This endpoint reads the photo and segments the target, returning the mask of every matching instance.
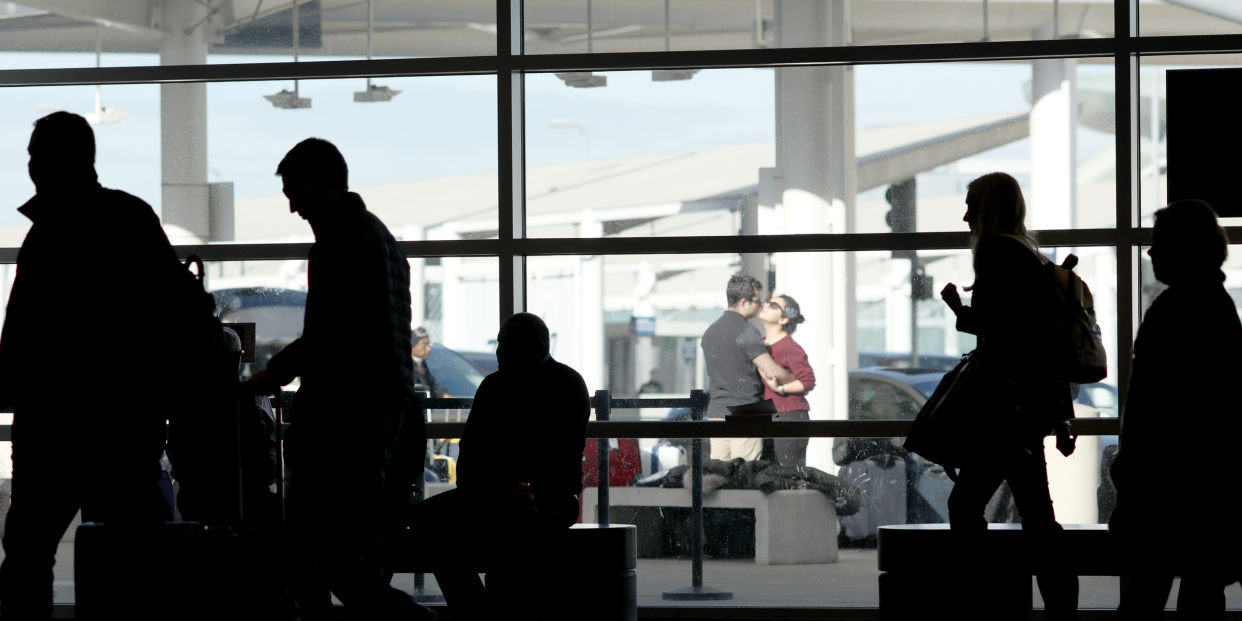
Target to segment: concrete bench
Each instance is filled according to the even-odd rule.
[[[785,565],[831,563],[838,561],[836,509],[822,492],[810,490],[783,490],[768,494],[755,490],[719,490],[703,499],[703,508],[749,509],[755,512],[755,562],[759,565]],[[649,507],[691,507],[691,493],[690,489],[633,487],[610,487],[610,506]],[[598,488],[590,487],[585,489],[582,497],[584,521],[597,519]]]
[[[993,604],[999,606],[990,614],[995,620],[1031,619],[1033,612],[1033,591],[1031,577],[1048,569],[1080,576],[1120,576],[1123,572],[1123,561],[1105,524],[1065,524],[1060,550],[1041,549],[1035,557],[1020,524],[990,524],[984,541],[988,563],[964,557],[959,539],[952,534],[947,524],[881,526],[878,530],[879,607],[881,620],[923,618],[929,609],[953,597],[972,597],[966,592],[977,593],[984,588],[991,590]],[[990,582],[985,588],[977,583],[984,576]]]

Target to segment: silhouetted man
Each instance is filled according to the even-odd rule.
[[[257,391],[266,393],[301,377],[294,416],[285,444],[291,477],[287,503],[290,527],[301,548],[294,566],[304,572],[293,589],[304,618],[334,618],[329,589],[356,618],[418,618],[435,616],[383,579],[380,534],[380,507],[385,485],[384,472],[399,434],[425,435],[413,384],[410,333],[411,312],[409,263],[384,224],[367,210],[358,194],[348,192],[347,163],[333,144],[313,137],[296,145],[277,166],[291,210],[309,222],[317,239],[308,257],[308,290],[303,335],[270,360],[267,369],[250,378]]]
[[[539,317],[525,312],[509,317],[500,328],[496,353],[499,370],[487,376],[479,387],[460,444],[456,489],[431,498],[416,507],[411,534],[433,533],[449,522],[461,536],[449,538],[418,537],[421,552],[432,558],[455,559],[509,569],[526,566],[525,576],[529,581],[544,572],[537,566],[556,533],[577,522],[582,481],[582,461],[591,402],[584,380],[575,370],[550,358],[548,328]],[[521,609],[501,610],[502,601],[526,607],[527,601],[496,596],[491,573],[486,593],[477,573],[469,568],[435,573],[455,618],[483,620],[521,617]],[[532,592],[553,593],[551,586]],[[528,584],[509,583],[519,590]]]
[[[1241,508],[1231,475],[1235,460],[1227,444],[1237,440],[1240,430],[1237,401],[1230,389],[1242,372],[1242,326],[1233,300],[1224,287],[1223,265],[1230,243],[1213,210],[1201,200],[1180,200],[1156,212],[1150,256],[1155,277],[1168,286],[1145,313],[1134,345],[1134,361],[1121,438],[1121,449],[1109,473],[1117,488],[1117,505],[1110,520],[1110,530],[1135,557],[1123,560],[1136,574],[1123,591],[1118,619],[1161,619],[1175,572],[1182,577],[1177,604],[1178,618],[1221,619],[1225,610],[1224,587],[1239,578],[1238,557],[1242,541],[1234,522]],[[1172,516],[1190,516],[1202,530],[1188,536],[1166,537]],[[1192,417],[1209,426],[1225,446],[1205,442],[1200,426],[1187,424]],[[1191,387],[1212,387],[1188,394]]]
[[[747,320],[757,315],[762,306],[760,298],[762,285],[755,277],[738,272],[730,278],[726,286],[727,310],[703,333],[702,344],[710,385],[710,400],[707,412],[707,418],[724,418],[728,411],[726,407],[755,403],[763,400],[764,383],[760,375],[761,370],[783,384],[795,381],[795,377],[774,361],[764,343],[764,338],[757,327],[750,324]],[[762,438],[711,438],[710,458],[727,461],[737,458],[752,461],[760,457],[762,450]]]
[[[127,346],[116,340],[115,327],[141,321],[143,334],[154,338],[166,332],[160,292],[179,263],[151,207],[131,194],[101,187],[96,178],[94,133],[83,117],[59,111],[37,120],[29,145],[29,172],[37,193],[18,210],[34,222],[22,245],[0,344],[0,402],[14,407],[14,489],[3,542],[6,555],[0,574],[0,612],[7,618],[50,618],[54,558],[60,538],[80,507],[84,520],[107,523],[111,532],[133,545],[128,554],[114,558],[116,579],[157,589],[142,571],[151,569],[135,538],[150,535],[163,520],[160,461],[164,446],[164,405],[148,393],[168,378],[146,377],[152,384],[139,387],[135,369],[151,368],[158,350]],[[153,597],[135,596],[130,615],[148,618]],[[83,251],[102,242],[108,246],[107,257],[84,256]],[[137,292],[152,292],[142,297],[143,309],[130,300]]]
[[[413,344],[412,353],[414,360],[415,383],[425,388],[432,398],[443,398],[451,396],[448,391],[437,383],[429,368],[428,359],[432,350],[432,344],[427,330],[421,326],[412,330],[411,340]]]

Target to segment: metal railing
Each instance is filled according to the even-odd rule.
[[[590,400],[596,419],[588,423],[587,438],[597,441],[597,522],[604,527],[610,524],[610,439],[651,437],[662,438],[691,438],[690,470],[691,474],[691,530],[692,582],[690,586],[665,591],[663,597],[673,601],[731,599],[732,593],[704,585],[703,573],[705,540],[703,494],[703,439],[721,437],[754,437],[767,438],[790,437],[902,437],[908,434],[914,420],[830,420],[808,421],[764,421],[742,422],[704,419],[709,400],[705,391],[693,390],[689,398],[612,398],[609,390],[599,390]],[[645,408],[689,408],[691,420],[639,421],[611,421],[613,409],[640,409]],[[1116,418],[1071,420],[1071,432],[1080,435],[1117,435],[1121,426]],[[465,422],[430,422],[426,424],[428,438],[459,438],[464,434]],[[474,399],[437,398],[421,400],[427,410],[449,409],[470,409]]]

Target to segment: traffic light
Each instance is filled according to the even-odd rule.
[[[915,265],[911,272],[912,296],[913,300],[928,300],[934,297],[934,290],[933,278],[927,274],[924,267],[919,260],[917,256],[914,257]]]
[[[885,193],[885,199],[892,206],[885,219],[887,224],[894,233],[914,232],[916,228],[916,181],[913,177],[903,181],[892,184]]]

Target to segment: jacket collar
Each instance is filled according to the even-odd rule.
[[[324,233],[330,234],[337,229],[337,224],[362,212],[367,211],[365,204],[359,195],[353,192],[345,192],[330,201],[320,216],[309,223],[318,238]]]
[[[92,182],[54,195],[36,194],[20,207],[18,211],[36,224],[50,212],[62,209],[70,211],[84,207],[82,200],[86,195],[100,191],[103,187],[97,182]]]

